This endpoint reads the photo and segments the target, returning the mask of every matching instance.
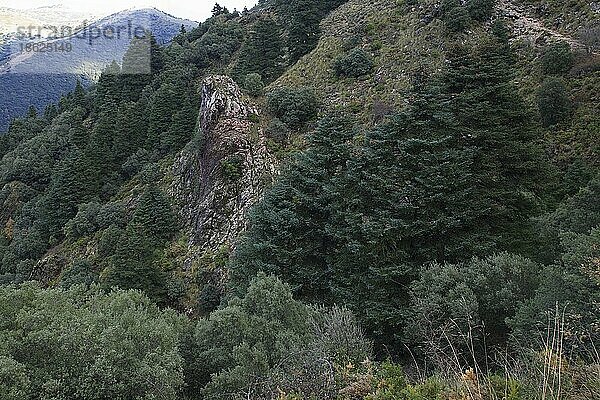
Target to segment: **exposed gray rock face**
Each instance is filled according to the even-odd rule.
[[[204,80],[202,90],[202,100],[197,127],[196,137],[179,155],[173,167],[172,195],[179,202],[181,213],[189,228],[192,244],[204,250],[215,250],[223,245],[230,244],[246,229],[248,211],[259,200],[264,189],[272,180],[276,171],[274,159],[268,150],[262,129],[252,119],[256,120],[259,114],[257,109],[245,101],[238,86],[231,78],[224,76],[209,76]]]

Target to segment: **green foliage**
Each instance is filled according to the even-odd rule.
[[[75,217],[66,224],[64,230],[65,235],[68,239],[75,240],[92,234],[100,230],[105,229],[114,224],[124,225],[125,216],[125,212],[122,206],[116,203],[108,203],[104,205],[97,202],[93,202],[79,205],[79,210]]]
[[[521,346],[529,346],[534,349],[544,345],[539,342],[548,328],[554,326],[557,320],[561,323],[564,334],[563,343],[566,352],[573,350],[584,357],[593,357],[593,345],[600,337],[600,333],[594,324],[600,317],[600,311],[597,306],[600,296],[600,285],[597,262],[599,255],[600,229],[596,228],[587,233],[564,233],[561,237],[562,246],[565,250],[559,264],[551,265],[544,269],[541,275],[542,281],[534,296],[520,307],[516,316],[510,321],[515,333],[515,343]]]
[[[166,241],[171,239],[177,230],[178,226],[177,220],[172,208],[170,201],[162,191],[154,184],[150,184],[145,189],[137,204],[136,209],[131,222],[135,227],[140,229],[147,233],[149,237],[157,239],[159,241]]]
[[[258,20],[252,27],[249,35],[241,49],[238,63],[236,66],[236,75],[245,76],[249,74],[259,74],[265,82],[270,83],[280,76],[284,70],[284,43],[281,30],[278,24],[271,17],[266,17]]]
[[[467,0],[466,7],[470,16],[474,20],[484,22],[490,19],[494,12],[494,8],[497,0]]]
[[[72,152],[68,158],[64,160],[59,164],[46,193],[40,202],[39,219],[42,229],[43,234],[47,237],[59,237],[63,235],[62,228],[72,217],[76,216],[78,205],[87,201],[93,194],[93,187],[89,181],[88,161],[83,154],[76,152]]]
[[[132,154],[145,144],[148,127],[147,104],[143,101],[135,103],[131,102],[124,102],[119,106],[115,120],[114,129],[110,134],[113,139],[111,145],[111,152],[114,157],[115,165],[121,165]]]
[[[163,186],[172,185],[170,165],[197,129],[199,79],[210,74],[231,74],[261,107],[264,88],[317,45],[322,18],[343,0],[260,1],[259,12],[232,13],[216,6],[214,16],[190,32],[182,30],[171,45],[161,49],[152,39],[133,42],[122,66],[112,63],[90,90],[73,82],[74,91],[41,115],[35,110],[12,123],[0,142],[0,224],[0,284],[36,279],[68,290],[0,286],[0,399],[169,399],[182,398],[427,399],[464,397],[474,383],[491,397],[534,398],[536,383],[523,376],[544,368],[519,356],[523,345],[532,350],[551,324],[562,321],[565,348],[583,361],[568,360],[565,388],[580,385],[595,391],[594,383],[574,373],[587,368],[598,339],[598,199],[595,77],[590,71],[579,69],[580,77],[566,76],[574,57],[565,43],[550,46],[540,57],[541,70],[549,76],[536,96],[544,125],[561,127],[546,135],[518,93],[531,93],[529,72],[509,49],[507,28],[498,21],[487,27],[494,0],[444,0],[439,14],[450,31],[466,32],[433,41],[447,59],[438,76],[417,78],[410,94],[396,77],[412,70],[413,55],[390,59],[395,53],[383,36],[391,32],[411,32],[422,15],[392,1],[369,5],[369,18],[355,3],[332,17],[333,40],[323,40],[317,51],[303,60],[264,99],[271,118],[248,115],[254,131],[264,127],[270,149],[287,150],[293,136],[294,154],[283,165],[280,177],[251,215],[249,229],[228,266],[229,252],[209,253],[197,263],[183,231],[173,243],[181,225]],[[439,367],[450,382],[435,377],[411,382],[400,364],[369,362],[371,346],[357,320],[377,343],[378,356],[406,356],[405,342],[416,362]],[[343,115],[326,115],[312,131],[318,112],[317,96],[336,109],[373,110],[375,126],[366,127]],[[510,336],[509,355],[519,367],[508,376],[491,376],[498,364],[487,364],[486,350],[505,349]],[[361,45],[382,54],[381,63],[397,62],[400,73],[370,88],[374,61]],[[224,153],[216,167],[232,188],[244,171],[244,158]],[[189,315],[209,315],[188,332],[185,317],[159,310],[151,302],[183,306]],[[552,149],[564,172],[561,184],[553,182],[538,144]],[[321,68],[335,90],[297,87],[308,79],[311,68]],[[476,361],[491,368],[474,380],[460,369]],[[391,95],[407,100],[398,115],[390,115]],[[337,45],[346,53],[336,61],[323,55]],[[423,37],[436,37],[437,23],[424,26]],[[357,83],[372,103],[355,101]],[[573,112],[569,93],[578,94],[572,125],[565,124]],[[412,49],[433,50],[424,40],[410,44]],[[338,76],[363,79],[330,79],[331,65]],[[137,292],[121,292],[118,287],[143,291],[152,301]],[[143,66],[146,74],[126,74]],[[514,87],[517,75],[525,90]],[[99,292],[96,281],[110,294]]]
[[[395,343],[403,327],[403,315],[409,301],[406,288],[418,276],[421,264],[433,261],[466,261],[475,255],[484,256],[497,250],[514,249],[528,237],[531,227],[528,221],[535,209],[535,195],[544,166],[541,151],[532,142],[531,115],[511,84],[512,59],[506,42],[492,36],[476,48],[458,52],[450,59],[450,67],[439,85],[419,93],[411,107],[387,124],[360,135],[363,139],[358,141],[351,121],[344,118],[325,117],[309,140],[309,149],[295,159],[255,211],[247,239],[239,246],[232,267],[236,285],[261,270],[278,276],[291,283],[300,297],[316,301],[347,303],[372,335],[387,344]]]
[[[110,257],[114,255],[115,252],[121,237],[123,233],[123,229],[115,225],[110,225],[107,229],[102,232],[98,240],[98,255],[104,259],[110,259]]]
[[[537,102],[543,125],[547,127],[559,124],[568,120],[572,113],[573,105],[564,82],[556,78],[547,78],[542,84],[538,90],[537,95]]]
[[[150,35],[140,38],[134,38],[123,58],[121,74],[118,81],[123,95],[123,99],[134,101],[138,99],[142,91],[152,80],[152,76],[158,73],[164,66],[164,58],[154,36]]]
[[[501,376],[497,375],[493,375],[489,377],[489,386],[493,395],[499,396],[503,396],[507,400],[519,400],[523,399],[521,387],[522,386],[520,382],[514,379]]]
[[[131,178],[144,169],[151,161],[152,155],[145,149],[139,149],[134,153],[129,156],[122,166],[122,171],[125,177]]]
[[[362,49],[354,49],[354,50],[336,60],[334,66],[335,72],[337,76],[341,76],[357,78],[371,73],[374,67],[374,63],[372,57]]]
[[[309,337],[309,328],[307,324],[309,311],[307,307],[293,299],[289,288],[276,279],[262,275],[253,280],[244,299],[232,299],[225,308],[213,312],[208,319],[199,321],[196,329],[195,338],[198,346],[194,362],[198,369],[199,384],[208,384],[204,390],[205,398],[219,398],[221,393],[238,393],[251,388],[256,378],[267,376],[271,370],[287,357],[292,347],[306,343]]]
[[[121,66],[115,61],[114,61],[106,67],[99,77],[96,87],[96,91],[100,105],[112,102],[116,102],[123,97],[122,89],[119,84],[119,76],[121,73]]]
[[[88,287],[97,282],[98,280],[98,275],[94,272],[93,267],[90,263],[85,260],[76,261],[64,272],[60,282],[61,287],[68,288],[78,285],[84,285]]]
[[[558,42],[547,47],[543,52],[540,61],[543,73],[549,75],[562,75],[568,72],[574,66],[574,56],[568,43],[564,42]]]
[[[221,298],[223,294],[221,289],[214,284],[208,283],[202,289],[198,297],[198,308],[201,313],[208,313],[216,310],[221,302]]]
[[[243,84],[244,89],[250,96],[257,97],[261,96],[263,94],[264,86],[265,86],[262,79],[261,75],[257,73],[250,73],[245,76]]]
[[[36,189],[45,188],[49,183],[54,169],[58,162],[63,159],[70,147],[69,139],[63,132],[81,128],[84,115],[78,108],[59,115],[43,133],[39,130],[33,130],[17,142],[3,158],[0,164],[3,182],[19,181]],[[9,136],[13,131],[12,127]]]
[[[189,97],[186,97],[183,101],[180,108],[173,114],[171,122],[165,136],[161,140],[161,149],[163,153],[168,153],[180,150],[190,141],[195,130],[198,110],[198,107],[193,104]]]
[[[420,279],[412,285],[410,314],[408,324],[408,336],[420,343],[424,353],[434,362],[447,361],[448,357],[459,358],[467,366],[474,356],[482,360],[486,356],[487,346],[505,345],[510,333],[506,321],[516,315],[519,304],[531,298],[538,286],[538,276],[540,269],[536,264],[522,257],[504,253],[484,259],[475,258],[466,264],[456,265],[432,264],[421,271]]]
[[[147,149],[159,149],[164,154],[180,150],[191,138],[196,124],[198,107],[194,104],[200,103],[194,94],[194,90],[190,83],[189,77],[197,73],[194,68],[175,68],[164,72],[160,78],[163,82],[159,89],[155,91],[149,105],[148,131],[145,145]]]
[[[192,383],[190,395],[211,399],[234,398],[244,395],[254,398],[273,398],[283,391],[287,393],[300,393],[309,398],[322,398],[332,395],[336,390],[333,372],[330,366],[365,361],[370,355],[370,344],[365,338],[354,317],[348,310],[341,308],[311,308],[293,299],[290,288],[277,279],[260,274],[251,281],[249,289],[243,298],[231,298],[225,307],[211,313],[209,317],[198,322],[195,333],[195,349],[190,355],[190,366],[194,375],[189,377]]]
[[[97,289],[85,290],[78,288],[65,291],[58,289],[42,289],[30,284],[18,287],[0,287],[0,322],[0,395],[4,399],[34,400],[48,399],[151,398],[178,399],[183,387],[182,359],[178,351],[180,339],[187,328],[187,320],[171,311],[161,311],[140,293],[116,291],[107,295]]]
[[[295,129],[299,128],[305,123],[315,118],[317,114],[318,108],[317,100],[313,91],[308,88],[302,88],[296,89],[285,87],[280,87],[275,89],[267,94],[267,107],[270,113],[285,123],[291,128]]]
[[[12,358],[0,355],[0,398],[8,400],[18,400],[27,399],[29,396],[31,383],[25,366],[17,362]]]
[[[313,50],[318,42],[320,35],[320,31],[319,22],[330,12],[347,1],[345,0],[299,0],[291,2],[283,0],[274,0],[275,7],[281,14],[283,18],[287,21],[288,45],[291,62],[294,63],[306,54]]]
[[[257,114],[253,113],[249,113],[248,118],[248,120],[254,124],[256,124],[260,123],[260,118]]]
[[[539,218],[538,223],[537,235],[543,247],[540,252],[540,259],[547,263],[551,263],[558,259],[564,251],[560,238],[563,233],[570,232],[581,234],[587,233],[592,229],[600,225],[600,210],[595,200],[600,194],[600,181],[596,177],[570,197],[566,198],[554,211]]]
[[[277,118],[273,118],[269,123],[265,129],[265,134],[268,139],[270,139],[279,144],[286,144],[289,139],[290,133],[289,127],[287,125]]]
[[[153,238],[148,236],[147,232],[134,226],[130,225],[120,237],[115,249],[114,255],[111,257],[108,270],[104,273],[103,286],[107,288],[135,289],[145,292],[148,297],[159,303],[164,301],[166,293],[165,274],[156,263],[158,257],[157,250],[154,246]]]
[[[374,378],[378,383],[375,392],[368,395],[365,399],[368,400],[391,400],[399,398],[405,398],[405,390],[407,386],[407,381],[402,366],[386,361],[378,367]]]
[[[342,118],[331,117],[321,121],[316,133],[311,138],[314,147],[312,151],[299,154],[294,163],[285,170],[276,186],[266,193],[264,200],[256,207],[251,219],[251,229],[247,239],[240,244],[232,270],[236,284],[242,284],[260,271],[272,274],[276,274],[294,285],[299,285],[296,290],[303,297],[321,299],[328,294],[326,275],[320,280],[307,278],[319,271],[326,271],[325,258],[330,251],[323,227],[328,217],[327,206],[328,198],[324,189],[334,171],[348,159],[347,149],[339,145],[352,136],[349,122]]]
[[[441,7],[442,18],[447,28],[453,32],[462,32],[473,23],[473,21],[483,22],[487,21],[492,17],[496,0],[467,0],[465,3],[458,0],[443,0]]]
[[[443,19],[446,26],[450,31],[455,32],[462,32],[471,24],[471,18],[468,9],[461,4],[458,0],[444,0],[442,5]]]
[[[192,43],[187,54],[187,60],[200,68],[206,68],[211,66],[222,67],[228,64],[233,56],[240,48],[242,44],[244,35],[244,29],[236,21],[217,18],[203,23],[200,32],[205,31],[199,39]]]
[[[222,173],[224,178],[227,182],[233,183],[242,177],[243,173],[244,164],[244,160],[237,156],[231,156],[227,158],[222,160],[221,160],[220,164]]]

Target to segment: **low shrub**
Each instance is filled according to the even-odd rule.
[[[335,61],[334,68],[337,77],[348,77],[357,78],[372,73],[374,66],[374,62],[371,56],[362,49],[356,49],[342,56]]]
[[[574,56],[568,43],[564,42],[560,42],[551,45],[544,50],[540,60],[543,73],[549,75],[561,75],[566,73],[574,66]]]
[[[269,112],[275,117],[281,120],[291,128],[295,129],[300,128],[303,124],[316,118],[318,109],[317,99],[313,91],[307,88],[299,88],[297,89],[285,87],[279,87],[267,94],[267,107]]]

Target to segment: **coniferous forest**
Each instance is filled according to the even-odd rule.
[[[598,4],[580,0],[260,0],[253,9],[230,10],[216,3],[211,17],[192,29],[183,26],[171,43],[134,38],[122,60],[114,60],[91,85],[80,83],[56,103],[14,119],[0,138],[0,400],[193,400],[197,399],[360,400],[587,400],[600,399],[600,13]],[[149,74],[133,74],[141,55],[148,54]]]

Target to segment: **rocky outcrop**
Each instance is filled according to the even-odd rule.
[[[590,47],[575,37],[567,35],[544,25],[543,21],[536,17],[534,12],[520,4],[518,4],[513,0],[499,0],[496,4],[497,14],[505,19],[510,23],[513,34],[516,39],[522,40],[526,40],[536,45],[543,46],[551,42],[555,42],[559,41],[568,43],[574,49],[587,49]]]
[[[245,100],[238,86],[231,78],[224,76],[209,76],[204,81],[202,87],[202,100],[195,137],[189,145],[179,155],[173,166],[172,194],[180,206],[181,214],[189,229],[192,244],[204,250],[214,250],[223,245],[232,243],[246,228],[248,211],[259,199],[264,189],[272,180],[275,173],[275,162],[268,150],[263,132],[259,125],[259,111]]]

